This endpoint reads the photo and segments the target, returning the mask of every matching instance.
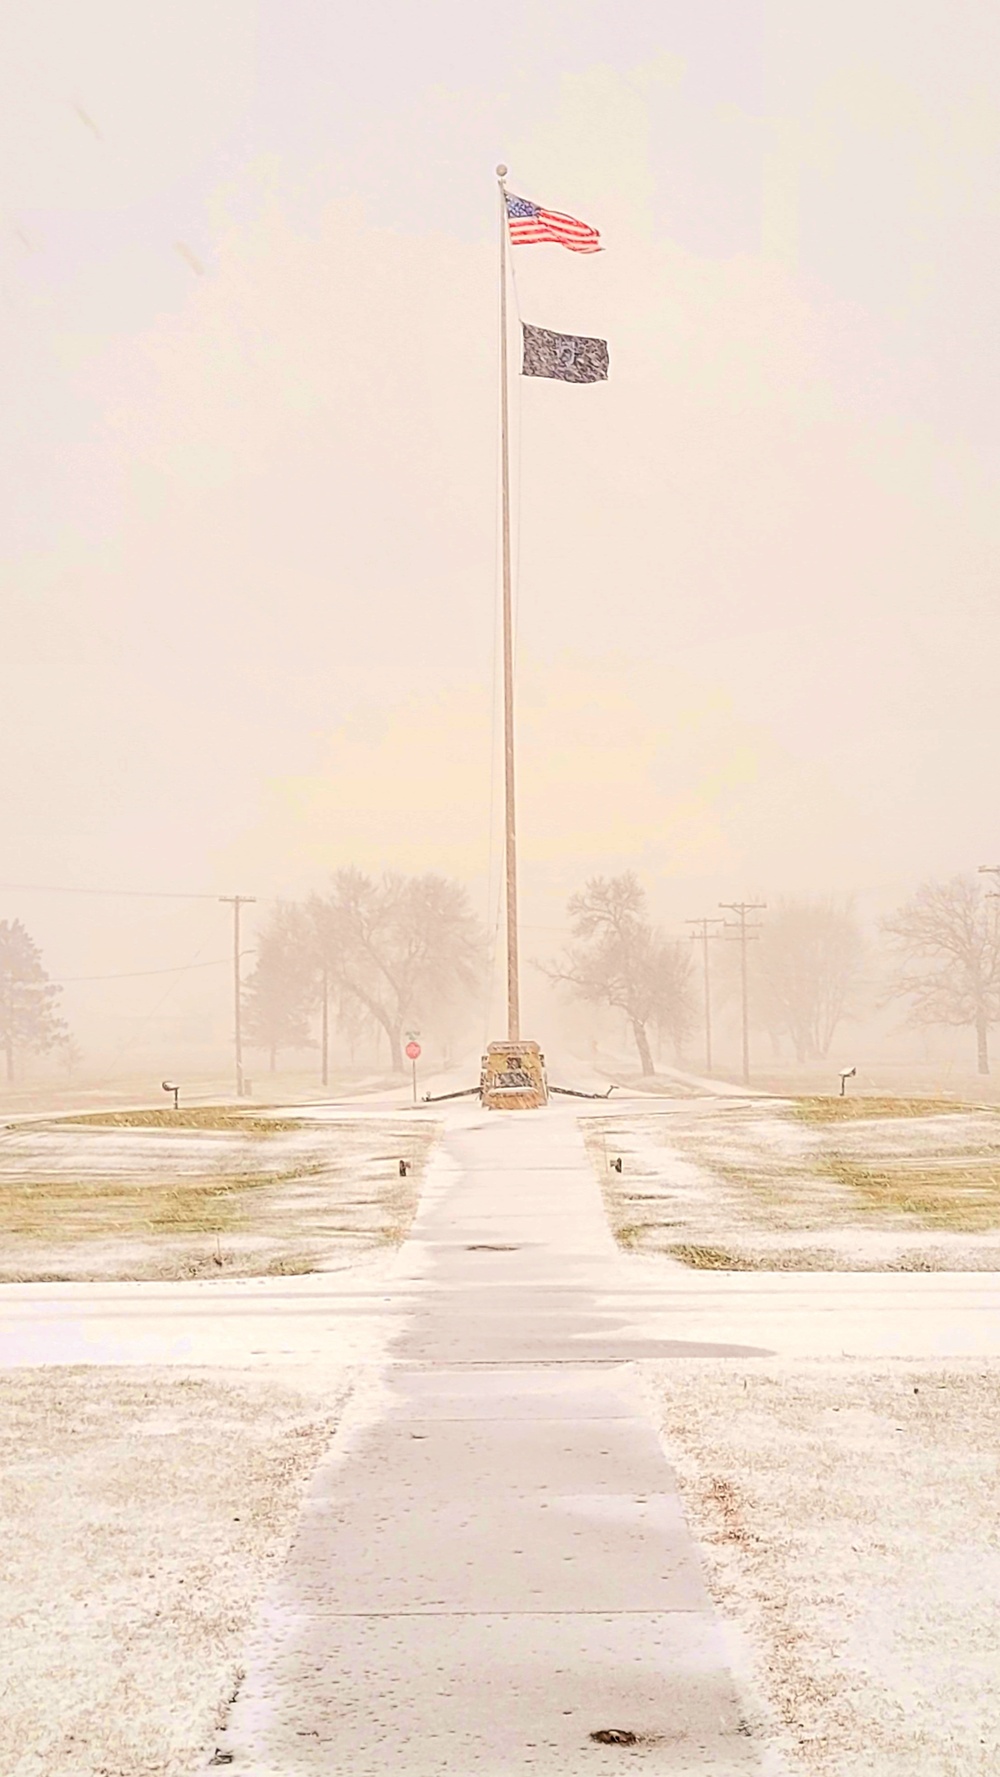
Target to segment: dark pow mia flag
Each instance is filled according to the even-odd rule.
[[[522,375],[543,377],[577,383],[589,383],[607,380],[609,363],[608,346],[606,340],[581,336],[565,335],[523,323],[523,352]]]

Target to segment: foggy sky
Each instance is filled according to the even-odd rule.
[[[534,323],[609,337],[612,379],[592,389],[534,382],[516,389],[523,886],[529,955],[547,946],[562,900],[587,871],[638,864],[663,916],[674,923],[743,891],[854,889],[882,905],[920,878],[1000,860],[994,776],[997,739],[998,348],[998,14],[977,0],[784,0],[551,0],[329,5],[327,0],[40,0],[3,21],[1,310],[4,364],[2,881],[283,894],[314,886],[337,863],[455,871],[493,920],[499,858],[490,844],[496,503],[496,160],[509,163],[511,189],[599,225],[608,251],[590,260],[542,247],[515,253],[520,310]],[[0,916],[25,918],[57,976],[226,956],[222,909],[1,894]],[[129,1007],[152,1005],[156,981],[136,984]]]

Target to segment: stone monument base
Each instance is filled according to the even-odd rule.
[[[506,1110],[540,1108],[548,1102],[548,1090],[544,1057],[537,1042],[523,1040],[490,1043],[482,1060],[480,1091],[481,1103],[488,1108]]]

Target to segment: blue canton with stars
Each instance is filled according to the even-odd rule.
[[[522,218],[529,219],[538,215],[538,206],[523,198],[509,193],[505,193],[508,218]]]

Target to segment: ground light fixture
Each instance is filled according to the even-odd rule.
[[[851,1067],[840,1070],[839,1076],[840,1080],[840,1097],[846,1096],[846,1083],[848,1079],[856,1076],[856,1065],[852,1065]]]
[[[176,1111],[179,1107],[179,1093],[181,1087],[177,1084],[164,1079],[161,1083],[163,1091],[173,1094],[173,1107]]]

